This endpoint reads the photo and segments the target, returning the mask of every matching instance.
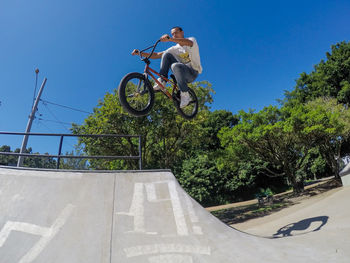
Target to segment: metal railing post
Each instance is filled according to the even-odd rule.
[[[61,160],[60,156],[61,154],[63,141],[64,135],[61,135],[60,138],[60,142],[59,146],[58,157],[57,162],[56,169],[59,169],[60,163],[60,158]]]
[[[141,134],[139,137],[139,169],[142,170],[142,151],[141,138]]]

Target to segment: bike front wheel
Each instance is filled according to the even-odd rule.
[[[182,108],[180,108],[180,104],[181,100],[180,95],[180,91],[178,90],[174,91],[173,94],[173,98],[174,104],[179,114],[186,119],[188,119],[189,120],[194,118],[198,112],[198,100],[196,95],[194,91],[193,91],[190,87],[188,91],[190,96],[190,101],[188,105]]]
[[[148,114],[152,108],[154,103],[154,93],[153,88],[148,79],[144,75],[140,73],[134,72],[126,75],[121,81],[118,88],[118,93],[120,102],[124,109],[129,113],[135,116],[144,116]]]

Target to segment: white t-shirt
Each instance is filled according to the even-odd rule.
[[[202,67],[200,62],[200,58],[199,49],[196,39],[193,37],[188,37],[190,38],[186,38],[193,42],[193,46],[192,47],[188,46],[182,46],[179,44],[173,46],[166,50],[166,52],[168,52],[175,56],[176,59],[180,62],[190,66],[199,73],[202,73]]]

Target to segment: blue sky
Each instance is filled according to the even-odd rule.
[[[117,87],[122,76],[129,72],[143,70],[143,65],[138,58],[130,55],[131,49],[148,47],[164,33],[169,33],[171,27],[178,25],[183,27],[186,36],[196,36],[200,50],[203,72],[198,79],[211,81],[216,92],[212,110],[225,109],[235,113],[240,110],[254,109],[259,110],[268,105],[276,104],[276,99],[283,98],[284,90],[291,90],[301,72],[310,72],[315,64],[324,58],[331,45],[341,41],[349,41],[350,29],[350,1],[325,0],[283,1],[245,1],[179,0],[175,1],[107,0],[94,1],[90,0],[58,1],[30,0],[1,0],[0,8],[0,130],[21,132],[25,130],[32,103],[35,84],[35,68],[39,68],[38,89],[44,77],[48,78],[42,99],[52,102],[91,112],[107,92],[111,92]],[[38,118],[34,122],[31,132],[68,133],[69,125],[56,122],[81,124],[88,114],[40,103]],[[56,153],[53,141],[30,139],[29,144],[36,151]],[[9,144],[13,148],[20,147],[21,137],[0,136],[0,145]],[[160,51],[170,47],[170,43],[161,43],[158,49]],[[152,61],[151,66],[157,69],[160,61]],[[75,143],[67,141],[66,148]]]

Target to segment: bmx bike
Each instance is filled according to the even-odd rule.
[[[150,67],[150,58],[154,52],[155,48],[160,41],[159,39],[155,44],[143,50],[139,51],[140,58],[146,64],[143,73],[135,72],[129,73],[123,77],[119,85],[118,90],[119,99],[121,104],[126,111],[132,115],[137,116],[145,116],[150,112],[154,104],[155,98],[155,92],[148,77],[150,77],[158,84],[160,88],[159,92],[161,92],[168,98],[173,101],[175,107],[179,114],[186,119],[191,119],[195,117],[198,111],[198,99],[193,89],[189,88],[190,101],[188,105],[180,109],[180,90],[174,75],[170,75],[170,79],[166,78]],[[149,49],[153,49],[147,57],[143,58],[141,53]],[[163,85],[153,74],[157,75],[157,76],[170,85]]]

